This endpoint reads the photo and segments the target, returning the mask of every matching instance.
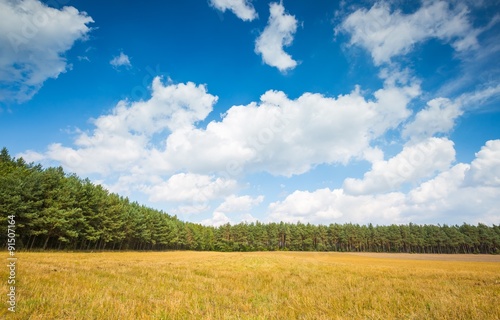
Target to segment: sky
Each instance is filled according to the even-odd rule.
[[[340,1],[188,0],[182,1],[0,0],[0,144],[16,157],[47,166],[58,166],[130,199],[189,221],[210,225],[258,221],[269,222],[406,224],[410,222],[424,224],[500,223],[500,0],[400,1]]]

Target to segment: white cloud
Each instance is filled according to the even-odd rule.
[[[447,199],[448,195],[452,192],[456,191],[462,184],[466,173],[471,166],[467,164],[459,163],[448,170],[441,173],[435,178],[423,183],[409,193],[409,199],[413,204],[419,205]]]
[[[387,161],[378,161],[373,163],[371,171],[367,172],[361,180],[349,178],[344,181],[344,188],[347,193],[352,194],[367,194],[384,192],[396,190],[405,183],[411,182],[416,183],[422,179],[432,177],[435,173],[448,169],[451,163],[455,158],[455,151],[453,147],[453,142],[444,138],[430,138],[417,144],[405,146],[400,153]]]
[[[163,160],[155,158],[158,154],[155,148],[151,148],[151,140],[158,135],[167,135],[169,131],[181,131],[191,127],[198,121],[205,119],[212,109],[213,104],[217,101],[217,97],[208,94],[205,86],[191,83],[163,85],[160,78],[154,78],[152,86],[152,96],[150,100],[133,102],[120,101],[110,114],[101,116],[94,120],[95,128],[92,133],[81,132],[75,140],[76,148],[65,147],[57,143],[50,145],[45,155],[46,158],[60,162],[63,166],[71,171],[79,174],[98,173],[105,175],[115,172],[136,173],[172,173],[177,170]],[[30,161],[37,154],[31,153],[22,154]]]
[[[435,178],[424,183],[409,193],[407,198],[408,208],[407,217],[413,221],[433,221],[446,219],[458,224],[463,222],[474,223],[480,222],[489,224],[498,222],[500,218],[499,206],[500,192],[499,184],[500,176],[498,169],[498,152],[500,140],[493,140],[486,143],[471,164],[459,163],[449,170],[442,173]],[[477,167],[478,162],[488,163],[484,166]],[[492,149],[496,150],[491,154]]]
[[[346,193],[343,189],[319,189],[315,191],[296,191],[289,195],[282,201],[273,202],[269,206],[269,216],[272,221],[284,221],[295,222],[299,220],[317,223],[343,222],[389,224],[394,223],[435,223],[435,221],[445,221],[450,224],[473,223],[481,222],[486,223],[498,223],[500,216],[499,208],[500,204],[500,166],[499,162],[500,140],[493,140],[486,143],[471,164],[460,163],[448,169],[444,170],[435,177],[422,183],[408,193],[398,192],[383,193],[375,195],[354,195]]]
[[[493,187],[500,187],[500,140],[489,140],[476,155],[476,158],[471,162],[470,170],[467,174],[467,183],[471,185],[479,185]]]
[[[63,166],[71,172],[79,174],[97,173],[105,175],[121,171],[126,172],[133,168],[134,164],[143,156],[144,146],[147,140],[143,136],[126,133],[122,135],[117,135],[111,134],[102,136],[102,140],[94,136],[89,138],[89,145],[84,145],[80,144],[78,148],[66,147],[59,143],[50,144],[44,158],[57,161]]]
[[[461,95],[457,99],[458,103],[460,103],[463,107],[467,107],[469,109],[475,109],[483,104],[488,100],[498,98],[500,95],[500,84],[495,84],[497,85],[487,87],[483,89],[471,92],[467,92]]]
[[[238,183],[234,180],[224,179],[219,177],[186,173],[180,173],[172,176],[166,181],[161,183],[157,183],[152,186],[144,187],[143,191],[150,196],[150,201],[155,202],[181,202],[204,203],[214,199],[220,198],[228,195],[236,189]]]
[[[271,218],[291,222],[295,222],[303,220],[306,217],[314,216],[318,218],[330,219],[331,220],[341,217],[343,215],[336,207],[336,202],[338,199],[338,190],[333,192],[327,188],[325,189],[319,189],[312,193],[307,191],[295,191],[283,201],[270,204],[271,214]]]
[[[94,21],[84,12],[80,12],[73,7],[65,7],[61,9],[51,8],[37,0],[28,0],[14,1],[0,0],[0,82],[1,86],[0,93],[6,100],[12,100],[20,102],[28,100],[36,93],[47,79],[56,78],[62,73],[66,71],[69,67],[63,54],[70,49],[76,40],[84,40],[90,29],[87,25]]]
[[[29,163],[32,162],[36,162],[36,163],[45,161],[47,157],[45,155],[34,151],[29,150],[17,156],[19,157],[23,157],[23,159],[28,161]]]
[[[437,98],[428,102],[426,108],[417,113],[414,120],[405,126],[402,132],[402,137],[409,137],[413,139],[423,139],[431,137],[437,133],[447,133],[453,129],[456,119],[463,114],[461,106],[457,103],[445,98]]]
[[[366,158],[375,163],[383,159],[382,151],[370,146],[371,142],[381,137],[387,130],[396,128],[411,114],[407,107],[410,100],[420,93],[418,85],[412,84],[402,85],[386,78],[385,87],[375,92],[373,100],[368,100],[362,96],[359,88],[335,98],[312,93],[305,93],[296,99],[289,99],[284,92],[268,90],[260,99],[245,106],[234,106],[228,109],[222,120],[208,122],[205,128],[196,127],[196,123],[207,118],[218,98],[208,93],[204,85],[162,83],[159,78],[155,78],[152,85],[151,99],[143,101],[120,101],[112,111],[93,120],[94,130],[78,132],[72,148],[55,142],[43,153],[27,152],[21,155],[28,161],[34,160],[56,161],[68,171],[83,175],[98,174],[113,191],[127,193],[138,192],[149,197],[150,201],[162,201],[179,206],[178,211],[184,213],[193,209],[197,212],[204,211],[210,201],[220,200],[232,194],[237,186],[236,179],[251,172],[268,172],[274,175],[288,176],[305,173],[319,164],[346,163],[352,159]],[[227,214],[229,209],[254,203],[261,198],[229,198],[217,209]],[[239,212],[244,215],[250,212]]]
[[[99,180],[94,182],[102,185],[106,189],[113,193],[116,193],[124,196],[128,196],[139,187],[147,181],[152,179],[155,180],[150,183],[159,183],[163,180],[154,179],[154,177],[148,177],[136,175],[120,175],[112,184],[108,184],[106,180]]]
[[[209,211],[210,207],[211,206],[207,203],[198,203],[194,204],[189,204],[185,205],[185,204],[177,206],[169,212],[173,214],[179,214],[187,216],[189,215],[198,214]]]
[[[93,121],[95,128],[90,132],[80,132],[75,140],[75,147],[67,147],[60,144],[51,144],[43,155],[30,152],[23,154],[27,160],[44,158],[57,161],[70,171],[80,174],[98,173],[107,176],[111,174],[166,175],[182,172],[201,174],[221,174],[230,178],[246,173],[267,171],[272,174],[288,176],[305,173],[318,164],[346,163],[354,158],[367,157],[371,141],[383,135],[386,131],[397,127],[411,112],[406,108],[410,100],[419,93],[418,84],[398,87],[390,83],[376,92],[374,101],[364,99],[358,87],[351,93],[334,98],[326,97],[320,94],[306,93],[294,100],[289,99],[282,91],[269,91],[262,95],[260,102],[242,106],[232,106],[221,121],[211,121],[203,128],[197,128],[194,123],[206,119],[218,98],[206,92],[205,86],[191,83],[163,85],[159,78],[153,80],[151,100],[134,102],[120,101],[110,114],[100,116]],[[371,157],[380,157],[380,152],[375,152]]]
[[[468,18],[468,9],[462,5],[456,5],[453,9],[447,1],[423,1],[422,6],[415,13],[405,14],[398,10],[392,12],[389,3],[384,1],[378,1],[369,9],[359,9],[352,13],[336,28],[336,32],[344,31],[351,35],[350,45],[360,45],[370,52],[375,64],[379,65],[390,61],[392,57],[406,54],[418,43],[432,38],[436,38],[446,43],[450,43],[455,50],[459,52],[478,47],[477,36],[480,31],[474,29]]]
[[[258,219],[253,216],[252,215],[247,213],[248,214],[244,214],[240,215],[240,222],[243,223],[254,223],[258,221]]]
[[[251,21],[257,18],[259,16],[255,10],[250,1],[246,0],[210,0],[210,4],[215,8],[223,12],[227,10],[231,11],[239,18],[244,21]]]
[[[395,223],[399,222],[402,209],[404,205],[404,194],[400,193],[392,193],[377,195],[367,195],[357,196],[345,194],[342,189],[336,189],[332,190],[326,188],[311,192],[307,191],[295,191],[284,200],[269,204],[269,216],[272,221],[282,221],[294,223],[298,221],[304,222],[327,223],[338,221],[359,223],[368,221],[373,222],[373,221],[390,223]]]
[[[202,220],[200,223],[204,225],[211,226],[220,226],[228,223],[232,223],[232,222],[224,213],[218,212],[214,212],[212,216],[212,218]]]
[[[269,65],[277,68],[282,72],[295,68],[297,63],[289,54],[284,51],[283,47],[291,45],[295,33],[297,28],[297,21],[294,16],[285,13],[285,9],[282,3],[270,3],[270,16],[266,27],[260,36],[256,39],[255,48],[256,53],[261,54],[264,62]]]
[[[391,128],[396,128],[410,113],[406,105],[419,91],[413,85],[405,87],[389,86],[376,92],[374,101],[367,101],[357,89],[348,94],[333,98],[326,97],[320,94],[306,93],[294,100],[290,100],[282,91],[268,91],[262,96],[259,104],[253,103],[246,106],[235,106],[229,109],[222,121],[209,123],[205,129],[190,128],[186,130],[173,132],[167,139],[167,149],[157,156],[173,167],[201,173],[211,171],[226,172],[233,175],[243,172],[267,171],[272,174],[288,176],[305,173],[317,164],[346,163],[354,157],[362,156],[372,140],[379,137]],[[191,157],[194,151],[196,158]]]
[[[383,134],[388,129],[395,129],[405,120],[411,115],[411,111],[405,106],[414,98],[421,94],[419,82],[415,81],[410,83],[404,83],[398,84],[393,78],[402,74],[399,72],[395,72],[385,80],[384,88],[376,91],[374,95],[377,100],[376,113],[377,111],[377,117],[371,126],[374,134],[379,135]]]
[[[115,56],[110,62],[110,63],[113,67],[117,68],[121,66],[127,67],[131,67],[132,66],[130,60],[128,56],[122,52],[121,52],[119,56]]]
[[[225,198],[225,200],[213,211],[213,215],[212,219],[207,219],[202,221],[201,224],[212,225],[219,225],[224,224],[228,222],[255,222],[257,219],[250,214],[252,208],[260,204],[264,200],[264,196],[261,195],[256,197],[252,197],[248,195],[242,196],[237,196],[233,194]],[[239,215],[239,221],[234,220],[235,215]],[[232,217],[232,219],[228,217]]]
[[[402,131],[402,136],[415,141],[419,141],[438,134],[447,134],[454,128],[456,119],[463,115],[465,111],[476,109],[487,101],[494,98],[500,94],[500,85],[495,85],[479,90],[464,93],[455,99],[451,100],[446,98],[437,98],[433,99],[427,103],[426,107],[418,112],[413,120],[405,125]]]
[[[241,213],[245,214],[250,212],[253,207],[259,204],[264,200],[264,196],[260,196],[253,198],[247,195],[243,196],[238,196],[232,195],[227,197],[223,203],[218,206],[215,210],[215,212],[219,212],[231,214],[237,213]]]
[[[374,163],[378,162],[383,161],[384,155],[383,151],[377,147],[373,148],[372,147],[368,147],[363,151],[363,155],[362,158],[368,161],[373,164]]]

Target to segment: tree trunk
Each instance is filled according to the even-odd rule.
[[[31,244],[29,248],[29,250],[33,250],[32,249],[36,240],[37,236],[34,236],[31,242]]]
[[[48,234],[47,237],[43,246],[43,250],[45,250],[48,244],[50,237]]]

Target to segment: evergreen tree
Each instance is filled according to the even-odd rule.
[[[447,253],[500,253],[500,226],[480,224],[476,226],[464,223],[460,226],[420,225],[415,224],[382,226],[351,224],[330,224],[329,226],[298,223],[242,223],[234,225],[226,224],[219,227],[211,227],[182,221],[161,211],[144,206],[109,192],[100,185],[96,185],[87,179],[83,180],[75,175],[67,175],[61,167],[43,169],[40,165],[28,164],[21,158],[17,159],[10,156],[7,149],[0,150],[0,203],[1,241],[7,243],[7,217],[14,214],[16,221],[16,247],[20,249],[123,250],[213,250],[226,251],[285,250],[308,251],[363,251],[386,252]]]

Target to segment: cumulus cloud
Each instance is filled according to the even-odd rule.
[[[202,220],[200,223],[204,225],[211,226],[220,226],[228,223],[232,223],[231,219],[230,219],[223,213],[219,212],[215,212],[212,214],[212,218]]]
[[[57,161],[72,172],[80,174],[98,173],[105,175],[115,172],[138,173],[153,172],[172,173],[178,168],[173,168],[160,159],[155,163],[157,154],[154,148],[149,148],[151,140],[159,135],[168,135],[169,132],[186,130],[194,125],[198,121],[204,120],[217,100],[216,96],[208,94],[205,86],[192,83],[170,84],[164,85],[158,77],[153,80],[151,98],[146,101],[131,102],[127,101],[120,101],[110,114],[101,116],[93,121],[95,127],[92,132],[80,132],[75,141],[75,148],[66,147],[58,143],[50,145],[45,154],[45,158]],[[29,152],[22,155],[29,160],[34,157],[38,157],[34,152]]]
[[[414,139],[420,139],[434,136],[437,133],[447,133],[454,127],[456,119],[463,114],[461,106],[457,103],[445,98],[437,98],[428,102],[426,108],[420,111],[416,114],[415,118],[411,123],[407,124],[402,132],[403,137],[410,137]]]
[[[315,223],[330,223],[335,221],[354,222],[359,222],[374,221],[395,223],[401,220],[400,217],[402,209],[404,205],[404,194],[400,193],[392,193],[377,195],[366,195],[356,196],[347,194],[341,189],[333,189],[325,188],[310,192],[308,191],[296,191],[281,201],[274,202],[269,205],[269,216],[272,221],[298,222],[311,221]]]
[[[212,218],[202,220],[201,223],[207,225],[211,225],[218,226],[227,223],[250,222],[254,222],[258,220],[250,214],[252,208],[260,204],[264,200],[264,196],[261,195],[256,197],[252,197],[248,195],[241,196],[237,196],[233,194],[224,199],[224,201],[213,211]],[[228,216],[234,217],[235,215],[239,215],[239,221],[232,220]]]
[[[346,163],[354,157],[362,156],[372,140],[384,134],[388,129],[397,127],[410,113],[407,107],[408,102],[419,92],[414,86],[396,87],[391,85],[375,93],[375,101],[366,100],[357,89],[350,93],[336,98],[326,97],[320,94],[306,93],[294,100],[289,99],[283,91],[269,91],[262,95],[260,103],[252,103],[246,106],[234,106],[227,111],[222,121],[209,123],[205,129],[193,128],[175,132],[168,137],[166,150],[159,157],[176,167],[182,167],[193,172],[217,171],[230,173],[267,171],[272,174],[288,176],[305,173],[316,165],[326,163]],[[194,151],[199,157],[195,158],[190,156]]]
[[[360,46],[369,51],[376,65],[389,62],[392,57],[408,53],[418,43],[423,42],[432,38],[436,38],[446,43],[450,43],[457,52],[469,50],[478,46],[477,37],[480,31],[474,29],[468,18],[468,8],[462,5],[453,6],[448,1],[424,1],[421,7],[412,14],[404,14],[399,10],[391,11],[390,4],[385,1],[378,1],[368,10],[364,8],[359,9],[352,13],[336,28],[336,32],[345,32],[351,35],[350,44]]]
[[[470,170],[467,174],[467,182],[471,185],[480,185],[492,187],[500,187],[500,140],[489,140],[476,155],[476,158],[471,162]]]
[[[230,213],[242,213],[244,214],[249,213],[252,208],[253,207],[259,204],[264,200],[264,196],[260,195],[260,196],[254,198],[248,195],[242,196],[231,195],[226,198],[224,202],[219,205],[215,210],[215,212]]]
[[[130,67],[132,66],[130,60],[128,56],[122,52],[121,51],[120,55],[113,57],[113,58],[110,62],[111,65],[116,68],[123,66],[124,67]]]
[[[211,121],[203,128],[195,127],[196,122],[204,120],[213,108],[217,98],[207,92],[205,86],[191,83],[164,85],[158,77],[153,80],[151,100],[135,102],[120,101],[111,113],[99,117],[93,121],[95,128],[90,132],[80,132],[75,141],[75,147],[67,147],[60,144],[52,144],[44,154],[45,158],[57,161],[71,171],[80,174],[96,173],[106,175],[113,173],[163,175],[185,172],[201,174],[223,174],[232,178],[247,173],[264,171],[276,175],[288,176],[305,173],[318,164],[346,163],[352,159],[367,156],[366,150],[370,147],[370,142],[384,134],[388,130],[398,127],[410,114],[407,105],[419,92],[419,85],[396,86],[392,82],[374,93],[374,100],[368,100],[362,96],[358,87],[348,94],[334,98],[312,93],[306,93],[294,100],[289,99],[283,91],[269,91],[262,95],[259,103],[253,102],[245,106],[232,106],[221,121]],[[24,155],[28,161],[32,158],[40,159],[42,155],[29,152]]]
[[[317,218],[321,218],[333,220],[342,216],[342,214],[336,207],[336,202],[338,198],[340,190],[334,191],[327,188],[314,191],[316,192],[302,191],[298,190],[294,192],[281,202],[280,201],[270,204],[271,218],[291,222],[295,222],[303,220],[306,217],[316,216]]]
[[[454,128],[456,119],[463,115],[466,111],[474,110],[487,101],[492,99],[500,94],[500,85],[495,85],[479,90],[464,93],[453,100],[441,97],[430,100],[425,107],[416,114],[413,120],[405,125],[402,131],[402,137],[416,141],[420,141],[438,134],[447,134]]]
[[[459,163],[448,169],[445,169],[436,176],[422,183],[407,193],[399,192],[391,192],[376,194],[347,194],[344,189],[319,189],[315,191],[296,191],[289,195],[283,200],[269,204],[269,218],[274,221],[287,221],[291,222],[304,221],[319,223],[344,222],[389,224],[394,223],[431,223],[444,218],[451,223],[476,223],[480,221],[484,223],[498,223],[500,216],[498,209],[500,196],[500,181],[499,160],[500,140],[488,141],[470,164]]]
[[[474,223],[480,222],[491,224],[497,224],[500,218],[499,204],[500,194],[500,173],[498,169],[498,152],[500,144],[500,140],[491,140],[486,143],[471,164],[460,163],[448,170],[443,172],[433,179],[425,182],[420,186],[409,193],[407,199],[408,206],[407,215],[409,220],[416,221],[420,220],[427,221],[432,221],[446,219],[458,224],[463,222]]]
[[[143,191],[150,196],[150,201],[155,202],[202,202],[202,203],[228,195],[234,191],[237,186],[237,181],[213,176],[185,173],[180,173],[172,176],[165,182],[155,184],[144,188]]]
[[[285,9],[282,3],[270,3],[270,15],[267,26],[258,38],[256,39],[255,48],[256,53],[261,54],[264,63],[277,68],[282,72],[295,68],[297,63],[289,54],[284,51],[284,47],[291,45],[295,33],[297,28],[297,21],[294,16],[285,13]]]
[[[447,170],[445,170],[433,179],[424,182],[418,187],[409,192],[409,200],[415,205],[423,205],[439,201],[445,201],[450,193],[455,191],[462,185],[466,173],[469,169],[471,165],[460,163]]]
[[[414,183],[430,177],[436,173],[448,169],[451,163],[455,158],[455,151],[453,147],[453,142],[444,138],[430,138],[417,144],[405,146],[400,153],[387,161],[378,161],[373,163],[371,170],[366,173],[362,179],[355,179],[349,178],[344,181],[343,189],[350,194],[368,194],[385,192],[395,190],[405,183],[412,182]]]
[[[284,92],[271,90],[262,95],[260,101],[229,108],[221,120],[212,120],[203,127],[196,126],[197,122],[205,120],[218,98],[208,93],[205,86],[192,83],[164,84],[160,78],[154,78],[151,88],[151,99],[142,101],[120,101],[112,111],[93,120],[94,130],[78,131],[72,147],[57,143],[51,144],[43,154],[30,151],[20,154],[28,161],[55,161],[69,171],[83,175],[96,174],[103,178],[113,191],[122,192],[141,192],[152,201],[178,203],[180,212],[197,208],[206,209],[209,201],[228,198],[215,212],[227,214],[229,209],[254,205],[263,199],[246,197],[229,197],[237,187],[236,179],[255,172],[266,172],[276,175],[290,176],[307,172],[319,164],[347,163],[352,159],[366,158],[375,163],[384,157],[380,149],[369,145],[387,131],[398,127],[409,116],[408,103],[420,92],[419,86],[411,83],[404,85],[386,80],[384,88],[375,92],[371,100],[364,97],[358,87],[348,94],[332,97],[307,92],[295,99],[289,99]],[[237,212],[244,216],[250,212]]]
[[[173,214],[189,215],[198,214],[209,211],[210,207],[209,203],[197,203],[193,204],[190,202],[187,202],[192,204],[181,204],[177,206],[174,207],[170,212]]]
[[[61,9],[51,8],[37,0],[28,0],[14,1],[0,0],[0,88],[0,95],[6,100],[21,102],[28,100],[36,93],[48,78],[57,78],[61,73],[66,72],[69,67],[63,54],[70,49],[77,40],[84,40],[91,29],[87,26],[94,21],[84,12],[80,12],[73,7],[65,7]]]
[[[251,21],[257,18],[258,15],[250,1],[246,0],[210,0],[210,4],[215,8],[223,12],[227,10],[231,11],[239,18],[244,21]]]
[[[250,214],[247,213],[245,214],[240,215],[240,223],[255,223],[259,220]]]

